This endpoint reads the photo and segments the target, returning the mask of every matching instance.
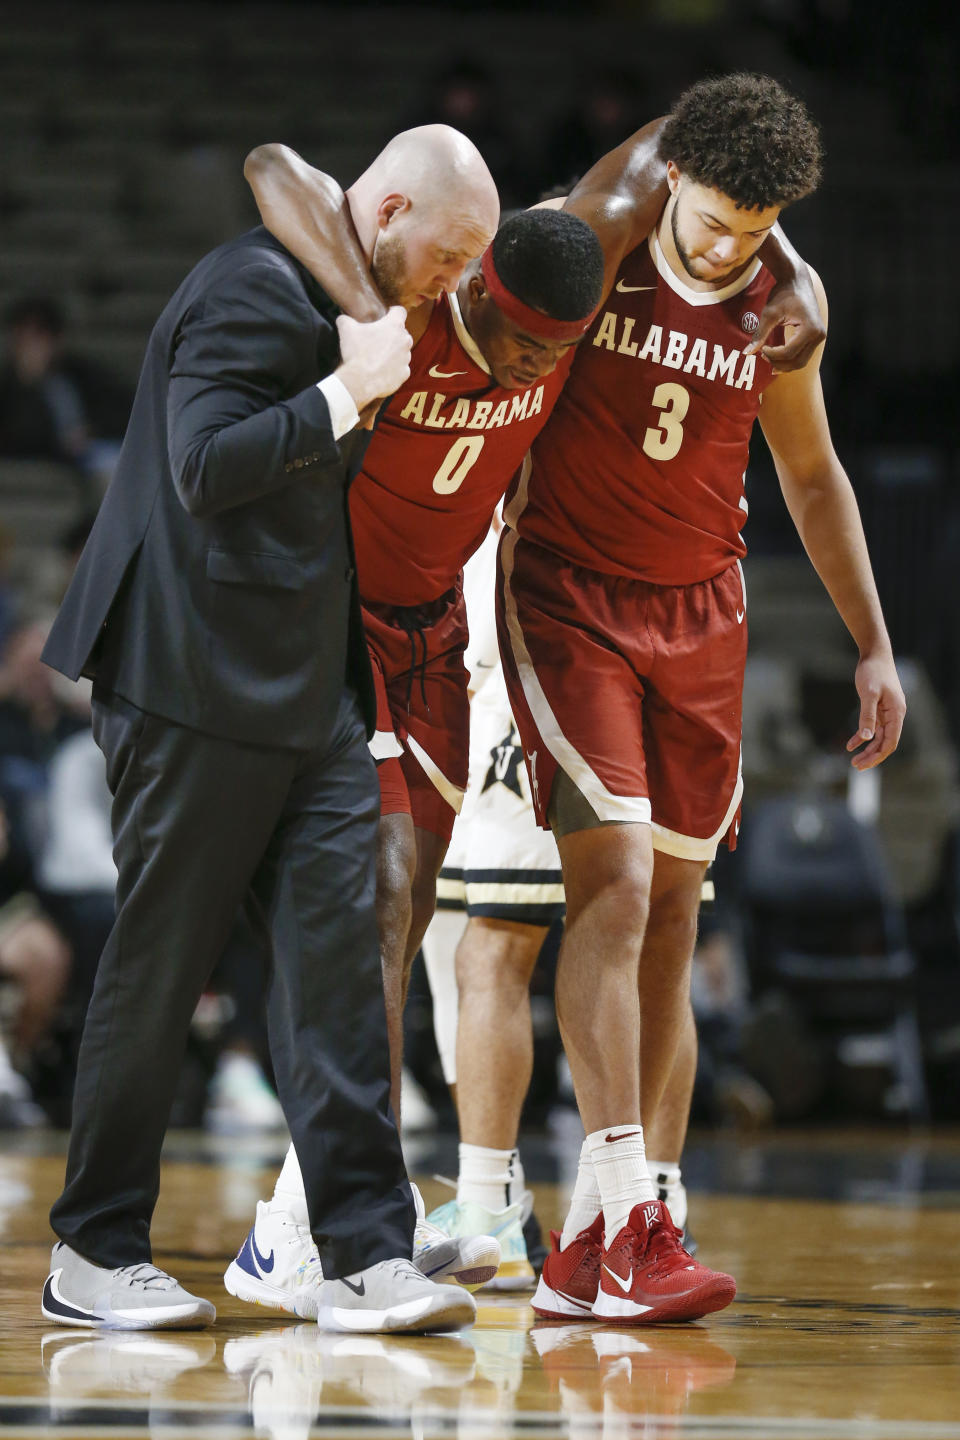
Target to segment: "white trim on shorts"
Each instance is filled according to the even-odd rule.
[[[441,796],[454,811],[458,815],[463,805],[465,791],[455,785],[446,777],[428,754],[408,731],[406,738],[406,745],[409,751]]]
[[[653,846],[655,850],[677,858],[701,861],[714,861],[720,843],[732,824],[743,795],[742,754],[733,795],[723,820],[714,835],[706,839],[687,836],[670,830],[653,822]]]
[[[513,656],[526,702],[540,735],[554,759],[582,793],[600,820],[651,824],[651,803],[647,796],[619,796],[610,791],[595,772],[564,735],[541,686],[525,644],[510,583],[514,562],[514,551],[518,537],[514,529],[506,529],[501,545],[506,618]],[[531,466],[527,456],[521,476],[520,489],[525,493]],[[510,507],[511,521],[523,509],[519,491]]]

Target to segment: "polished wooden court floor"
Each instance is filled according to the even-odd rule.
[[[476,1326],[455,1336],[389,1338],[330,1335],[231,1299],[219,1279],[243,1237],[257,1199],[269,1193],[284,1144],[276,1137],[267,1148],[170,1136],[154,1233],[156,1261],[218,1305],[215,1328],[195,1334],[106,1334],[53,1327],[39,1316],[39,1295],[49,1256],[48,1207],[62,1179],[62,1136],[0,1137],[0,1427],[4,1435],[201,1437],[261,1436],[276,1440],[353,1436],[504,1440],[508,1437],[669,1437],[849,1440],[960,1440],[960,1137],[879,1133],[693,1139],[687,1153],[693,1220],[703,1258],[738,1277],[739,1293],[732,1307],[698,1324],[622,1330],[590,1324],[535,1325],[528,1294],[483,1297]],[[557,1139],[532,1147],[537,1209],[545,1225],[558,1223],[561,1211],[568,1157]],[[430,1205],[448,1197],[431,1177],[451,1156],[452,1144],[420,1144],[409,1157]]]

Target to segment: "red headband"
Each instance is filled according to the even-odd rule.
[[[538,337],[560,341],[577,340],[586,333],[596,313],[596,309],[581,319],[569,321],[552,318],[524,303],[503,284],[496,270],[492,255],[492,244],[483,253],[481,260],[481,271],[488,294],[504,315],[511,321]]]

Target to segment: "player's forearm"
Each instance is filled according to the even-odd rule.
[[[659,137],[665,122],[662,118],[648,124],[597,162],[572,189],[564,206],[592,225],[604,247],[608,261],[615,260],[617,266],[624,255],[640,243],[654,228],[668,197],[665,163],[658,150]]]
[[[781,482],[788,507],[806,551],[862,656],[887,654],[891,648],[874,579],[858,507],[849,481],[838,461],[814,483],[799,485],[781,475]]]
[[[367,261],[358,241],[344,193],[335,180],[312,167],[287,146],[270,143],[252,150],[245,161],[244,175],[254,195],[264,224],[316,279],[343,312],[360,321],[374,320],[385,314],[387,308],[370,275]]]
[[[762,244],[758,253],[764,263],[777,280],[795,285],[799,283],[810,284],[809,273],[806,263],[786,236],[778,221]]]

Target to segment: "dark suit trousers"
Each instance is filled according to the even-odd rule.
[[[54,1231],[84,1257],[109,1269],[151,1259],[149,1228],[159,1189],[160,1155],[193,1011],[231,932],[241,903],[251,895],[271,932],[274,957],[267,1020],[277,1087],[303,1173],[311,1225],[327,1276],[345,1275],[389,1257],[410,1256],[414,1221],[412,1199],[389,1099],[388,1047],[375,910],[375,842],[380,796],[355,697],[346,691],[333,735],[324,753],[266,748],[209,736],[139,710],[114,694],[94,692],[94,733],[107,761],[118,872],[117,919],[103,952],[81,1044],[65,1188],[50,1214]]]

